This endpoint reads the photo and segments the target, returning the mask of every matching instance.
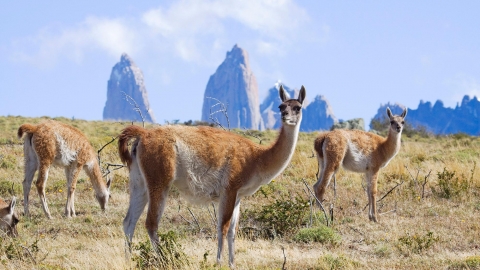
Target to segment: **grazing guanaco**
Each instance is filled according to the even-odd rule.
[[[387,114],[390,121],[389,135],[385,138],[370,132],[358,130],[347,130],[337,129],[332,131],[321,133],[314,142],[314,146],[317,156],[319,168],[323,168],[318,176],[318,180],[314,186],[315,193],[320,202],[323,201],[325,190],[329,183],[332,177],[337,171],[341,165],[346,169],[354,172],[365,173],[366,177],[369,206],[369,220],[378,222],[378,216],[376,207],[377,185],[377,178],[379,170],[387,165],[395,155],[399,152],[401,145],[401,135],[404,125],[404,119],[407,113],[406,108],[401,115],[392,115],[391,109],[387,108]]]
[[[296,145],[302,117],[302,104],[306,95],[305,87],[301,88],[298,99],[288,99],[285,90],[280,85],[279,92],[282,103],[279,107],[283,124],[275,142],[268,146],[260,145],[234,133],[211,127],[164,126],[148,130],[138,126],[130,126],[124,129],[119,137],[119,152],[122,162],[128,165],[130,176],[130,203],[123,225],[126,236],[131,242],[136,224],[146,204],[148,203],[146,226],[151,242],[154,248],[158,243],[157,229],[166,204],[168,190],[173,184],[191,203],[200,204],[219,202],[219,215],[217,231],[218,239],[217,261],[220,265],[225,236],[227,238],[229,251],[229,266],[234,267],[234,241],[239,219],[241,198],[253,194],[263,185],[267,184],[284,170],[292,158]],[[129,152],[128,143],[131,139],[135,139]]]
[[[38,169],[38,177],[36,182],[36,186],[45,215],[50,219],[51,215],[47,203],[45,195],[45,187],[50,167],[53,165],[64,168],[67,180],[67,202],[65,208],[65,216],[70,217],[75,216],[74,195],[78,176],[83,168],[89,178],[95,191],[96,198],[102,210],[105,210],[110,194],[109,188],[112,181],[103,182],[102,176],[97,157],[93,148],[83,133],[77,129],[69,125],[57,121],[49,120],[36,125],[26,124],[21,125],[18,130],[18,137],[21,139],[25,133],[24,143],[25,177],[23,182],[24,198],[24,212],[25,216],[29,216],[29,193],[35,173]]]
[[[19,219],[17,215],[14,210],[16,203],[16,199],[13,195],[11,202],[10,203],[6,203],[3,199],[0,199],[0,230],[7,233],[9,235],[13,237],[16,237],[18,233],[17,232],[16,226],[19,221]]]

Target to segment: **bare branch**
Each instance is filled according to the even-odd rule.
[[[327,226],[329,226],[329,221],[328,216],[325,209],[320,201],[316,196],[310,189],[304,178],[302,178],[302,180],[307,189],[311,195],[312,196],[314,197],[321,208],[325,216],[325,221],[326,219]]]
[[[30,257],[36,266],[37,262],[33,256],[28,248],[22,245],[19,245],[24,249],[25,249]]]
[[[425,185],[427,184],[427,180],[430,175],[432,170],[431,169],[427,175],[426,175],[424,179],[424,183],[422,185],[422,197],[421,197],[423,200],[425,193]]]
[[[255,138],[259,140],[259,144],[262,144],[263,139],[256,135],[252,133],[244,127],[242,133],[246,136],[250,136]]]
[[[282,267],[282,270],[286,270],[285,266],[286,264],[286,259],[285,250],[283,246],[281,246],[283,254],[284,259]]]
[[[111,173],[110,168],[110,167],[114,167],[113,171],[114,170],[117,170],[126,166],[119,164],[106,163],[106,168],[103,168],[101,169],[103,174],[102,176],[105,177],[109,174]],[[97,156],[100,168],[101,167],[102,167],[101,154],[102,150],[107,146],[114,142],[118,137],[118,136],[116,137],[112,137],[111,141],[110,141],[102,146],[97,152]]]
[[[222,113],[225,116],[227,123],[228,130],[230,130],[230,125],[227,108],[224,103],[215,98],[211,97],[207,97],[205,98],[211,99],[217,101],[217,103],[211,106],[210,109],[209,119],[216,125],[220,127],[225,130],[226,130],[220,122],[217,117],[213,116],[218,113]],[[213,112],[212,113],[212,108],[213,108],[217,106],[221,107],[217,110]]]
[[[190,209],[188,206],[187,209],[189,211],[193,218],[199,229],[200,232],[201,230],[201,228],[199,223],[196,217]]]
[[[403,181],[399,183],[392,188],[384,195],[378,200],[375,202],[379,202],[381,201],[387,196],[395,189],[399,186],[403,184],[405,182]],[[363,211],[367,208],[368,204],[363,208],[362,212]]]
[[[130,96],[123,91],[121,91],[124,95],[125,96],[125,100],[131,105],[134,106],[134,111],[138,112],[142,120],[143,127],[145,127],[145,119],[141,110],[136,101]],[[148,112],[148,107],[147,110]]]

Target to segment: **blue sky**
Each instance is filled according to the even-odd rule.
[[[397,102],[416,109],[420,100],[436,102],[439,98],[447,107],[454,107],[464,95],[480,97],[480,34],[479,1],[293,1],[283,0],[201,1],[192,0],[172,1],[61,1],[18,1],[0,2],[0,115],[45,116],[60,116],[94,120],[101,120],[106,98],[107,83],[112,69],[124,51],[130,55],[143,72],[151,106],[158,121],[200,119],[203,95],[209,78],[224,59],[227,52],[236,44],[248,51],[252,69],[258,81],[260,101],[278,79],[293,89],[305,85],[310,101],[317,94],[325,95],[338,119],[362,117],[368,123],[382,103]]]

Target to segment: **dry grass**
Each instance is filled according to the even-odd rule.
[[[293,199],[296,195],[309,200],[302,179],[312,186],[316,180],[317,165],[312,153],[315,133],[301,133],[293,160],[284,173],[254,195],[243,200],[239,234],[236,243],[236,265],[238,269],[281,269],[284,263],[283,246],[287,269],[447,269],[480,269],[480,168],[474,163],[479,160],[480,138],[460,136],[435,138],[405,137],[400,154],[379,174],[379,197],[383,196],[398,183],[404,182],[379,203],[380,223],[368,222],[367,210],[363,210],[367,202],[362,175],[341,170],[337,176],[337,196],[335,201],[333,230],[342,238],[337,245],[294,242],[294,233],[273,239],[261,234],[254,237],[241,229],[248,227],[262,229],[262,224],[255,220],[254,214],[278,199]],[[96,203],[91,185],[85,174],[81,173],[76,195],[77,218],[67,219],[62,216],[66,200],[64,171],[55,167],[51,171],[47,185],[47,198],[54,220],[46,220],[35,190],[31,192],[31,219],[21,218],[18,229],[20,236],[14,240],[5,237],[0,243],[0,269],[120,269],[135,268],[135,262],[126,257],[122,223],[128,204],[128,180],[126,168],[114,172],[112,195],[107,211],[103,214]],[[174,188],[170,193],[167,207],[160,226],[160,232],[175,231],[179,236],[179,242],[190,259],[192,269],[215,269],[216,243],[215,227],[209,212],[213,212],[212,206],[202,207],[187,205]],[[19,125],[26,122],[37,123],[42,118],[0,117],[0,197],[10,199],[9,188],[13,181],[17,203],[17,212],[23,213],[23,157],[22,142],[15,137]],[[99,149],[129,123],[93,122],[60,118],[58,120],[74,125],[86,133],[95,149]],[[448,199],[438,195],[438,174],[443,172],[445,167],[448,172],[455,172],[454,180],[468,185],[460,185],[458,194]],[[309,210],[297,231],[308,226],[324,223],[322,212],[315,207],[312,217]],[[114,142],[102,151],[102,162],[119,163]],[[133,244],[147,240],[147,234],[143,226],[145,219],[143,214],[138,224]],[[259,132],[264,144],[274,140],[276,131]],[[332,187],[327,190],[325,206],[329,206],[334,201]],[[187,208],[193,212],[199,223],[195,223]],[[228,257],[225,249],[223,261],[225,266]],[[421,188],[426,178],[425,191]]]

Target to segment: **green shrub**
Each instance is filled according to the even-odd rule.
[[[463,174],[461,179],[457,176],[455,171],[450,171],[444,168],[442,172],[437,173],[438,180],[437,187],[432,187],[432,193],[441,198],[450,199],[458,196],[462,193],[468,193],[470,186],[471,181],[467,180]]]
[[[274,203],[268,205],[262,206],[262,208],[258,214],[256,220],[262,223],[276,235],[284,236],[296,230],[302,222],[305,215],[309,207],[309,202],[298,196],[294,200],[282,198],[280,199],[276,199]]]
[[[429,231],[424,235],[420,235],[416,233],[412,235],[408,233],[405,235],[399,238],[397,244],[397,248],[401,251],[405,253],[410,253],[410,252],[418,254],[425,250],[429,249],[435,243],[439,240],[439,236],[435,237],[433,232]]]
[[[15,185],[12,181],[4,180],[0,180],[0,196],[5,199],[9,199],[12,195],[18,196],[18,195],[22,193],[22,189],[20,185],[18,184]]]
[[[137,254],[133,255],[132,259],[136,264],[137,268],[142,269],[182,269],[190,264],[188,257],[183,251],[181,245],[177,243],[177,236],[174,231],[170,231],[165,234],[159,234],[159,243],[155,251],[149,240],[145,241],[133,246],[133,250],[137,252]]]
[[[329,254],[327,254],[319,258],[317,267],[314,268],[317,269],[327,269],[331,270],[340,269],[356,269],[360,267],[359,263],[351,260],[342,255],[338,256],[336,256]]]
[[[450,270],[461,270],[465,269],[472,270],[476,270],[480,269],[480,256],[477,256],[475,255],[473,256],[468,257],[464,260],[456,261],[450,264],[451,265],[447,268]]]
[[[43,253],[39,247],[39,239],[35,239],[32,244],[28,245],[27,242],[23,243],[22,244],[18,238],[12,238],[7,236],[2,233],[0,237],[0,258],[3,262],[4,259],[14,261],[34,262],[36,263],[44,260],[48,254],[41,257],[39,256]]]
[[[11,155],[0,155],[0,168],[5,169],[12,169],[16,168],[17,161],[16,160],[15,156]]]
[[[469,268],[472,269],[480,269],[480,256],[476,255],[477,256],[473,256],[467,257],[465,261]]]
[[[340,243],[341,237],[331,228],[324,225],[320,225],[320,226],[312,228],[304,228],[298,231],[295,235],[293,239],[294,241],[307,243],[318,242],[324,244],[329,244],[336,245]]]

